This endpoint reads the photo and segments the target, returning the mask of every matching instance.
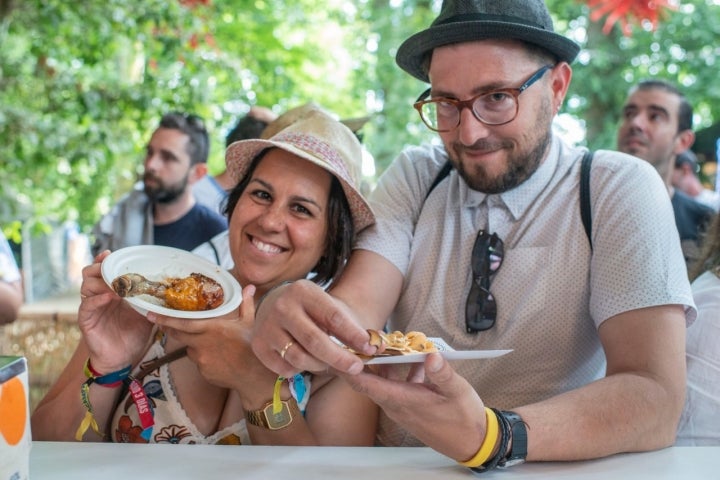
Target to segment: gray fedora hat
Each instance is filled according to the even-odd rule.
[[[396,61],[401,68],[416,78],[429,83],[428,76],[423,67],[424,58],[435,48],[444,45],[485,39],[515,39],[534,44],[550,52],[560,60],[570,63],[574,60],[580,49],[579,45],[567,38],[554,32],[552,19],[543,0],[444,0],[439,14],[429,28],[413,35],[403,42],[397,52]]]

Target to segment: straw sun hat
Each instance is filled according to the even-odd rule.
[[[234,142],[226,149],[226,162],[228,171],[236,182],[244,177],[253,159],[262,151],[268,148],[279,148],[308,161],[326,170],[339,180],[349,204],[355,231],[358,232],[375,222],[374,214],[359,190],[359,176],[358,169],[362,155],[361,145],[350,129],[320,110],[313,110],[290,124],[268,139],[253,139]]]
[[[320,111],[329,115],[332,115],[315,102],[308,102],[304,104],[288,110],[273,121],[269,123],[259,138],[267,139],[275,135],[288,126],[306,117],[311,113],[315,111]],[[354,133],[359,130],[370,120],[369,116],[347,119],[340,119],[339,122],[348,127]]]
[[[550,52],[560,60],[571,63],[579,52],[579,46],[569,39],[554,32],[552,19],[543,0],[444,0],[439,15],[429,28],[413,35],[403,42],[396,55],[396,61],[400,67],[414,77],[423,81],[430,82],[423,66],[426,56],[437,47],[457,43],[488,39],[515,39],[534,44]]]

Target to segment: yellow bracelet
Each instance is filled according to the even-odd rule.
[[[484,463],[490,458],[497,443],[498,438],[499,426],[498,419],[494,412],[485,406],[486,418],[486,433],[483,441],[477,453],[470,459],[464,462],[457,462],[464,466],[473,468],[478,467]]]
[[[280,397],[282,383],[286,378],[279,375],[275,382],[273,392],[272,403],[273,408],[272,410],[274,416],[281,412],[282,408],[282,401]]]

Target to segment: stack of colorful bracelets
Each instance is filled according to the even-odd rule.
[[[526,427],[521,418],[513,412],[503,412],[493,408],[486,408],[486,433],[483,441],[478,451],[471,459],[459,463],[464,466],[468,467],[475,472],[481,473],[498,467],[503,468],[523,462],[527,454],[527,438]],[[508,446],[513,446],[511,451],[508,455]]]
[[[104,438],[105,434],[100,429],[94,416],[94,411],[89,396],[90,385],[94,383],[106,388],[116,388],[124,385],[128,387],[138,411],[143,428],[142,437],[149,440],[154,422],[152,408],[140,383],[131,376],[131,365],[109,374],[102,374],[93,369],[89,357],[84,366],[84,373],[87,379],[81,386],[81,401],[87,411],[76,432],[75,439],[81,441],[88,428],[92,428],[95,433]]]

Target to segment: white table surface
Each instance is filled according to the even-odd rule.
[[[135,478],[142,479],[287,479],[291,480],[318,479],[382,479],[403,480],[484,478],[489,479],[594,479],[601,480],[638,479],[720,479],[720,447],[676,447],[648,453],[615,455],[604,459],[582,462],[530,463],[477,475],[428,448],[406,448],[370,447],[366,448],[318,447],[209,446],[205,445],[145,445],[39,442],[32,444],[30,460],[30,478],[34,480],[55,479],[97,479],[107,480]]]

